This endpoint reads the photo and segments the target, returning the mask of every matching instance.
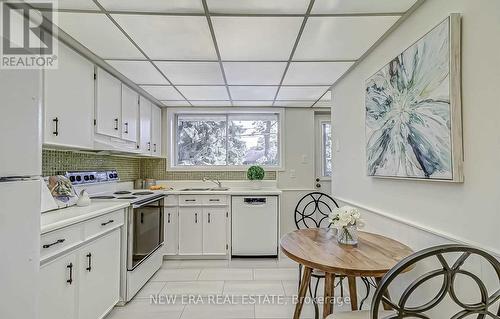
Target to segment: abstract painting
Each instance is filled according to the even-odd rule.
[[[463,182],[462,165],[461,104],[460,93],[460,15],[453,14],[396,57],[366,81],[365,105],[366,109],[366,150],[368,175],[382,177],[407,178]]]

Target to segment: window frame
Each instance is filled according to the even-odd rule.
[[[284,155],[284,148],[285,144],[284,139],[284,123],[285,113],[283,108],[238,108],[237,110],[226,108],[213,108],[209,109],[203,108],[171,108],[167,110],[167,123],[165,123],[167,135],[167,170],[178,171],[205,171],[209,170],[222,171],[243,171],[253,165],[177,165],[177,118],[179,114],[205,115],[209,116],[218,115],[229,116],[232,114],[242,114],[246,115],[251,114],[276,114],[278,118],[278,149],[279,165],[260,165],[267,170],[281,171],[285,170]]]
[[[330,124],[330,128],[331,132],[329,133],[333,134],[332,129],[333,131],[332,123],[331,119],[329,114],[327,115],[318,115],[315,121],[316,123],[316,134],[315,132],[316,140],[316,147],[315,154],[320,155],[316,159],[316,176],[322,181],[330,181],[333,177],[324,175],[325,170],[325,153],[326,155],[325,149],[323,125],[326,124]],[[332,142],[332,157],[333,155],[333,136],[331,136]],[[333,162],[332,164],[332,174],[333,176]]]

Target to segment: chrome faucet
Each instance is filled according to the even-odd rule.
[[[209,181],[217,185],[219,187],[217,188],[222,188],[222,183],[217,179],[210,179],[206,177],[203,177],[203,182]]]

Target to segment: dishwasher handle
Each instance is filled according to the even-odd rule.
[[[267,198],[263,197],[245,197],[243,200],[245,204],[250,205],[265,205],[267,201]]]

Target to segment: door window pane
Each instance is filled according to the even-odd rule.
[[[322,141],[323,167],[323,176],[332,176],[332,152],[331,129],[331,123],[325,123],[322,123],[321,129],[322,129]]]

